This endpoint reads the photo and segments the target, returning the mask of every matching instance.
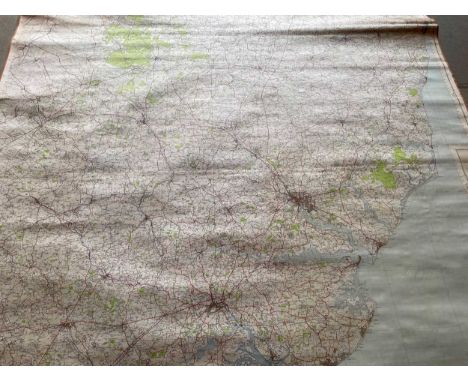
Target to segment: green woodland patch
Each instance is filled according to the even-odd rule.
[[[377,168],[372,172],[371,177],[374,181],[378,181],[382,183],[383,186],[387,189],[395,189],[396,187],[396,179],[394,175],[391,171],[387,171],[385,168],[385,163],[382,161],[378,161],[377,164]]]
[[[363,180],[371,180],[380,182],[386,189],[397,189],[397,182],[394,174],[390,171],[385,168],[385,162],[380,159],[377,163],[377,168],[368,176],[363,177]],[[395,147],[393,151],[393,158],[396,164],[405,163],[410,165],[414,165],[418,163],[418,157],[414,154],[408,156],[406,152],[400,147]]]
[[[166,351],[165,350],[162,350],[158,351],[154,351],[150,353],[151,358],[154,359],[161,358],[165,357],[166,353]]]
[[[131,80],[119,87],[119,88],[118,92],[123,94],[124,93],[130,93],[135,91],[136,90],[136,86],[134,81],[133,79]]]
[[[154,44],[151,33],[149,30],[139,27],[132,27],[128,28],[113,23],[106,31],[106,42],[110,43],[116,41],[121,43],[122,45],[121,49],[115,50],[108,56],[107,61],[110,64],[116,67],[127,69],[134,66],[149,66],[151,59],[151,55]]]
[[[123,69],[128,69],[134,67],[146,67],[150,65],[154,47],[163,48],[170,48],[174,46],[171,42],[163,40],[159,37],[153,37],[150,30],[140,25],[142,20],[137,15],[130,19],[136,23],[132,26],[125,26],[117,24],[113,24],[107,28],[106,32],[105,41],[108,43],[117,42],[120,48],[112,51],[107,58],[106,62],[111,65]],[[193,60],[205,60],[209,58],[209,54],[202,52],[193,52],[189,58]],[[177,31],[182,36],[186,36],[188,32],[182,28]],[[93,82],[90,86],[98,86],[99,82]],[[188,48],[190,44],[182,44],[181,47]]]
[[[408,91],[410,96],[414,97],[418,95],[418,90],[414,88],[410,88]]]
[[[146,97],[146,101],[150,104],[154,105],[155,104],[159,101],[158,100],[154,94],[150,92],[148,92]]]
[[[99,86],[102,81],[97,79],[93,80],[92,79],[89,83],[90,86],[94,87]]]
[[[208,59],[209,57],[210,56],[206,53],[199,52],[195,52],[193,53],[192,53],[191,57],[193,60]]]
[[[119,302],[117,298],[115,297],[111,297],[111,298],[107,303],[105,306],[105,307],[109,312],[114,313],[115,313]]]
[[[127,16],[129,20],[130,20],[137,24],[141,24],[143,22],[144,16],[140,15],[131,15]]]
[[[130,79],[129,81],[124,84],[121,85],[118,90],[118,93],[122,94],[129,93],[133,93],[140,89],[144,88],[146,84],[144,81],[140,81],[136,82],[135,79]]]
[[[50,152],[49,149],[46,148],[42,150],[42,159],[46,159],[50,156]]]
[[[413,153],[409,158],[407,155],[404,150],[400,147],[396,147],[394,150],[393,156],[396,163],[399,164],[400,162],[404,162],[411,165],[416,164],[418,161],[417,156]]]
[[[172,44],[169,42],[162,40],[158,37],[155,40],[155,42],[156,46],[165,48],[169,48],[172,47]]]

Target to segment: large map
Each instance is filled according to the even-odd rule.
[[[166,16],[62,17],[22,17],[0,87],[0,364],[81,365],[336,365],[349,358],[365,340],[379,306],[359,277],[359,269],[379,257],[400,224],[409,195],[435,177],[438,170],[432,130],[422,94],[433,55],[427,45],[433,41],[435,26],[428,17],[172,17]]]

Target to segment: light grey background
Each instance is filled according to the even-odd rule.
[[[466,103],[468,103],[468,16],[456,16],[445,15],[441,16],[432,16],[440,26],[439,31],[439,36],[441,45],[459,88],[464,98]],[[0,72],[1,74],[8,52],[10,42],[16,28],[18,16],[0,16]]]

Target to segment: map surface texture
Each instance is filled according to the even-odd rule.
[[[440,83],[445,61],[438,55],[434,21],[425,17],[310,17],[298,16],[198,17],[170,16],[22,17],[0,85],[0,365],[336,365],[343,362],[372,363],[467,363],[465,353],[440,361],[438,353],[409,360],[403,317],[397,332],[387,331],[383,338],[400,338],[391,354],[370,351],[386,321],[385,308],[395,307],[396,295],[386,298],[389,288],[377,289],[401,271],[383,272],[386,258],[417,258],[400,246],[428,233],[418,219],[403,230],[412,234],[400,240],[402,224],[418,214],[418,200],[434,206],[433,193],[424,191],[445,175],[460,204],[449,198],[444,211],[466,211],[468,147],[462,109],[449,78]],[[413,306],[427,318],[437,316],[438,302],[420,297],[432,293],[429,286],[420,288]],[[457,346],[468,348],[467,332],[460,322],[467,312],[451,313],[441,307],[444,317],[458,317],[446,327],[456,331]],[[439,117],[448,113],[444,123],[453,125],[453,141],[442,139]],[[402,295],[410,295],[417,284],[408,278],[400,282]],[[430,104],[442,104],[446,109],[436,113]],[[444,222],[432,232],[444,236]],[[457,288],[468,291],[463,277]],[[427,266],[429,256],[415,262]],[[465,230],[453,240],[463,242]],[[468,254],[461,244],[457,255]]]

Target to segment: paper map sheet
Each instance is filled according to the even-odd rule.
[[[308,17],[302,16],[194,17],[170,16],[21,17],[0,86],[0,365],[385,365],[468,364],[468,133],[465,108],[439,50],[434,21],[426,17]]]

